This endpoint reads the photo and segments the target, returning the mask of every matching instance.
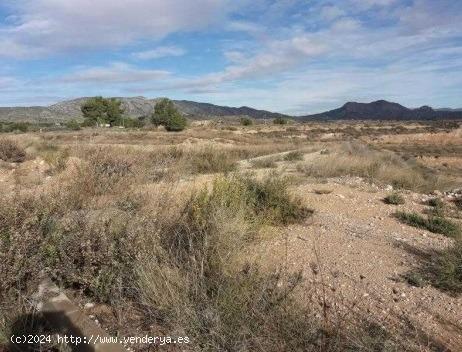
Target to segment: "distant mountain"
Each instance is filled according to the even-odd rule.
[[[448,108],[440,108],[438,109],[434,109],[437,111],[455,112],[462,112],[462,108],[454,108],[456,109]]]
[[[409,109],[397,103],[389,102],[384,100],[380,100],[369,103],[365,103],[349,102],[345,104],[340,108],[317,114],[298,117],[301,121],[316,120],[427,120],[450,119],[462,119],[462,112],[456,111],[438,111],[426,105],[416,109]]]
[[[79,119],[83,117],[80,109],[81,105],[87,101],[90,97],[83,97],[76,99],[65,101],[46,107],[0,107],[0,121],[7,121],[48,122],[63,122],[72,119]],[[216,117],[237,116],[247,116],[258,119],[282,117],[288,117],[284,115],[267,111],[254,109],[249,107],[229,107],[183,100],[174,101],[175,105],[184,114],[193,119],[207,119]],[[117,99],[121,100],[125,115],[132,117],[148,116],[153,112],[156,104],[161,98],[149,99],[142,97],[118,97]]]

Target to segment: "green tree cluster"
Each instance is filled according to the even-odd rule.
[[[155,107],[154,112],[151,117],[151,121],[153,125],[158,126],[163,125],[167,131],[181,131],[187,126],[187,121],[185,117],[180,113],[171,100],[164,98],[157,103]]]
[[[121,123],[122,118],[123,110],[121,106],[121,101],[114,98],[107,99],[99,96],[100,97],[94,97],[88,100],[81,106],[81,110],[88,125],[94,125],[109,124],[111,127]]]

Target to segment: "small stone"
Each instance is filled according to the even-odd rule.
[[[365,279],[365,276],[361,274],[360,273],[360,278],[361,280]]]
[[[392,291],[395,295],[396,294],[399,292],[397,288],[393,287]]]
[[[90,309],[94,308],[95,304],[90,302],[88,303],[87,303],[84,305],[84,309]]]

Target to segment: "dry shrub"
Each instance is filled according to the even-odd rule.
[[[68,149],[58,149],[58,150],[46,152],[47,153],[43,153],[43,157],[45,161],[51,168],[50,172],[54,173],[58,173],[62,171],[66,168],[68,158],[69,158],[70,154]]]
[[[130,296],[129,288],[133,286],[133,263],[137,248],[138,233],[131,231],[130,214],[120,210],[108,208],[103,210],[93,211],[80,210],[71,212],[53,222],[42,245],[42,257],[48,268],[51,275],[67,287],[73,287],[84,291],[89,296],[98,301],[109,302],[116,302],[123,297]]]
[[[294,151],[287,153],[284,157],[284,161],[299,161],[303,160],[303,156],[304,154],[300,151]]]
[[[260,158],[252,160],[252,166],[255,168],[275,168],[277,167],[276,160],[277,162],[277,158],[271,157],[263,157],[265,158]]]
[[[8,162],[14,162],[16,163],[24,161],[26,157],[26,153],[24,149],[18,145],[15,141],[5,138],[0,138],[0,160]]]
[[[396,205],[400,205],[405,204],[405,199],[398,193],[393,193],[389,195],[388,195],[384,198],[384,202],[387,204]]]
[[[383,152],[374,150],[363,144],[351,143],[344,143],[338,152],[320,156],[309,164],[301,166],[298,169],[310,176],[317,177],[335,177],[348,175],[362,177],[366,179],[392,185],[398,188],[402,188],[425,192],[437,189],[444,189],[451,185],[450,181],[443,177],[436,176],[422,166],[417,164],[411,160],[406,161],[398,156],[390,152]]]
[[[71,185],[77,188],[75,192],[84,192],[86,196],[99,195],[107,193],[120,191],[133,182],[134,174],[134,168],[136,160],[132,154],[127,152],[123,153],[116,150],[112,150],[108,148],[97,148],[87,157],[86,162],[79,166],[78,174]]]
[[[200,173],[204,174],[209,173],[229,172],[235,170],[237,158],[228,151],[218,148],[214,148],[211,146],[207,146],[196,149],[189,150],[184,157],[184,168],[193,174]]]
[[[137,264],[142,302],[151,315],[151,319],[168,324],[171,330],[184,333],[191,337],[199,350],[266,350],[271,351],[294,350],[313,345],[319,331],[309,317],[308,311],[296,306],[291,294],[301,281],[300,273],[285,276],[280,273],[263,274],[255,263],[239,264],[243,249],[250,243],[263,222],[295,221],[294,209],[301,205],[288,196],[287,189],[280,180],[258,181],[249,177],[229,177],[216,179],[211,189],[206,188],[192,196],[175,218],[170,219],[156,237],[150,238],[150,244],[143,247],[152,256],[142,256]],[[297,215],[302,217],[306,214],[300,210]]]

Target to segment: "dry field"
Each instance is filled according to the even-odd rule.
[[[159,348],[176,351],[462,351],[462,128],[455,123],[414,124],[380,123],[313,123],[278,126],[261,124],[248,127],[198,123],[180,133],[145,130],[87,129],[79,131],[0,135],[0,351],[9,345],[8,336],[28,331],[48,331],[46,324],[37,324],[37,305],[33,298],[42,277],[49,277],[94,320],[113,336],[189,336],[191,344]],[[51,351],[66,351],[66,345],[40,346]],[[158,350],[154,346],[136,345],[130,348],[139,351]]]

